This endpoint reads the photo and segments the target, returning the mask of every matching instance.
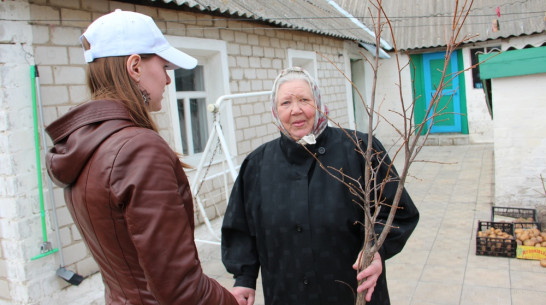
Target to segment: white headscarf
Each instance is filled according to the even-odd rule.
[[[299,67],[292,67],[282,70],[281,72],[274,81],[271,99],[271,104],[273,117],[276,124],[281,131],[290,138],[292,138],[280,120],[278,115],[276,99],[280,85],[288,81],[300,79],[307,81],[309,84],[316,104],[316,108],[313,128],[311,129],[310,133],[301,138],[297,143],[304,144],[316,144],[316,138],[323,132],[327,125],[327,121],[328,109],[326,105],[322,103],[321,99],[320,90],[312,76],[305,70]]]

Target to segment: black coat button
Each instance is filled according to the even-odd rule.
[[[302,226],[300,225],[296,225],[296,231],[298,232],[302,232],[303,230]]]
[[[322,155],[323,154],[325,153],[326,149],[323,147],[319,147],[318,149],[318,153]]]

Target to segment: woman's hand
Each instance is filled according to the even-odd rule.
[[[244,287],[232,287],[231,292],[236,299],[239,305],[253,305],[255,300],[255,290],[250,288]]]
[[[382,263],[380,255],[376,252],[370,265],[364,270],[357,274],[357,281],[359,282],[365,279],[365,281],[357,287],[357,292],[360,293],[367,289],[367,292],[365,298],[367,302],[371,302],[371,297],[377,282],[377,280],[382,272]],[[359,253],[357,260],[353,265],[353,269],[358,270],[359,260],[361,256]]]

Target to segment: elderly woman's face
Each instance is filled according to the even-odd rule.
[[[280,85],[277,92],[276,105],[279,118],[284,127],[295,140],[299,140],[304,136],[310,133],[314,125],[315,111],[315,101],[309,84],[307,81],[300,79],[288,81]]]

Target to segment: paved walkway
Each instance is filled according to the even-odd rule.
[[[412,177],[408,180],[407,189],[421,212],[421,219],[419,224],[403,251],[398,255],[387,261],[387,275],[392,305],[461,304],[465,305],[486,304],[518,305],[523,304],[546,304],[546,268],[541,268],[538,261],[482,256],[475,256],[475,234],[478,220],[490,220],[490,213],[494,198],[493,168],[493,147],[489,144],[483,145],[433,146],[424,147],[418,158],[429,162],[414,163],[411,168]],[[227,273],[221,262],[219,246],[198,242],[197,244],[205,273],[214,278],[227,287],[231,287],[233,282],[231,275]],[[213,240],[205,226],[200,226],[196,232],[196,239]],[[263,305],[261,283],[258,284],[256,305]],[[222,220],[218,219],[211,223],[217,232]]]

